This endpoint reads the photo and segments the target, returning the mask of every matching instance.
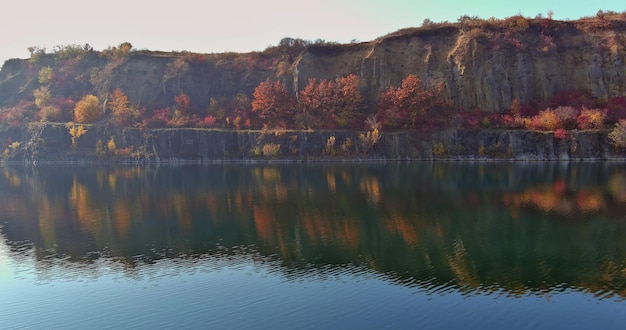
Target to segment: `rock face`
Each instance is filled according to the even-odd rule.
[[[448,96],[456,106],[467,109],[477,108],[487,111],[500,111],[508,108],[515,97],[524,102],[545,99],[562,90],[586,90],[603,99],[626,94],[625,38],[626,26],[624,21],[612,21],[603,28],[592,28],[582,22],[553,22],[525,21],[528,26],[503,29],[491,28],[486,24],[474,27],[460,25],[399,33],[370,43],[356,45],[335,51],[308,51],[298,58],[294,72],[298,88],[302,88],[308,79],[320,74],[324,77],[354,73],[360,75],[365,94],[374,97],[384,86],[397,85],[409,74],[415,74],[423,81],[430,84],[441,82],[445,84]]]
[[[58,79],[65,78],[65,86],[53,86],[52,93],[75,97],[89,93],[102,96],[118,87],[126,93],[132,104],[154,109],[172,105],[174,97],[182,90],[189,95],[194,105],[202,109],[207,107],[211,99],[231,98],[241,92],[250,98],[254,89],[264,79],[281,79],[295,91],[303,89],[310,78],[327,79],[354,74],[359,75],[362,92],[368,98],[371,112],[381,89],[391,85],[398,85],[408,74],[414,74],[427,84],[444,83],[448,97],[457,107],[487,111],[501,111],[508,108],[515,97],[524,102],[545,99],[559,91],[572,89],[589,91],[601,98],[626,94],[626,21],[623,14],[568,22],[517,17],[499,21],[467,20],[457,24],[442,24],[400,31],[370,42],[345,45],[281,45],[259,53],[233,54],[212,54],[166,53],[138,51],[119,56],[90,51],[72,61],[52,55],[43,55],[35,59],[6,61],[0,73],[0,108],[15,106],[21,99],[32,100],[33,90],[41,86],[36,73],[41,67],[52,66]]]
[[[141,129],[97,126],[86,126],[87,133],[76,139],[74,146],[66,125],[54,124],[35,124],[28,127],[11,129],[0,132],[0,139],[17,141],[18,145],[5,149],[1,160],[18,163],[67,162],[198,162],[276,160],[307,161],[329,160],[335,161],[384,160],[521,160],[527,161],[626,160],[626,154],[612,148],[607,140],[606,132],[596,131],[572,131],[565,140],[556,140],[552,133],[515,130],[511,131],[493,130],[465,130],[453,129],[426,136],[415,131],[385,133],[372,145],[365,145],[361,132],[343,130],[339,131],[230,131],[198,129]],[[113,139],[116,150],[109,150],[106,146]]]

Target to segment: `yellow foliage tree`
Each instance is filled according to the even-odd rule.
[[[72,146],[75,147],[76,145],[77,139],[83,135],[87,132],[87,131],[82,124],[77,126],[70,123],[68,123],[67,127],[68,131],[71,136],[72,140]]]
[[[115,142],[114,137],[111,137],[107,144],[107,147],[108,151],[114,154],[116,153],[117,147]]]
[[[95,121],[102,116],[102,111],[100,107],[98,98],[95,96],[90,94],[84,96],[81,100],[77,102],[74,111],[74,116],[76,121],[80,123],[90,123]]]
[[[626,119],[622,119],[617,122],[614,127],[608,135],[608,137],[616,148],[623,150],[626,148]]]

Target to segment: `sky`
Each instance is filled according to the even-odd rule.
[[[227,0],[223,1],[171,0],[111,0],[103,1],[81,0],[31,0],[6,2],[0,5],[0,63],[11,58],[29,58],[28,47],[42,47],[50,51],[56,46],[89,44],[97,51],[129,41],[135,49],[208,53],[261,51],[287,37],[345,43],[353,40],[368,41],[403,28],[418,27],[427,18],[435,22],[447,21],[454,22],[463,15],[476,16],[487,19],[491,17],[504,18],[520,14],[527,17],[544,16],[552,10],[554,19],[575,19],[596,14],[598,10],[626,11],[626,4],[620,1],[536,0],[515,1],[461,0],[376,0],[318,0],[300,1],[278,0]]]

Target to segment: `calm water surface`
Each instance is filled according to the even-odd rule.
[[[0,167],[0,328],[350,328],[354,329],[405,328],[509,328],[626,329],[626,166],[621,164],[501,163],[393,163],[389,164],[293,165],[227,165],[128,167],[70,166]]]

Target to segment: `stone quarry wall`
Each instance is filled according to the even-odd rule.
[[[612,147],[608,140],[606,131],[572,131],[565,140],[555,139],[552,133],[517,130],[466,130],[454,129],[428,134],[409,131],[382,133],[379,140],[371,147],[363,144],[362,132],[352,131],[231,131],[196,129],[153,129],[145,130],[98,126],[86,126],[87,133],[77,139],[74,145],[65,125],[53,124],[39,124],[0,132],[0,141],[12,141],[13,147],[7,145],[1,157],[3,161],[22,163],[45,162],[194,162],[277,160],[300,161],[358,161],[381,160],[514,160],[531,161],[626,160],[626,153]],[[115,140],[116,151],[107,150],[106,146],[111,139]],[[330,138],[336,142],[329,148]],[[99,142],[105,148],[98,151]]]

